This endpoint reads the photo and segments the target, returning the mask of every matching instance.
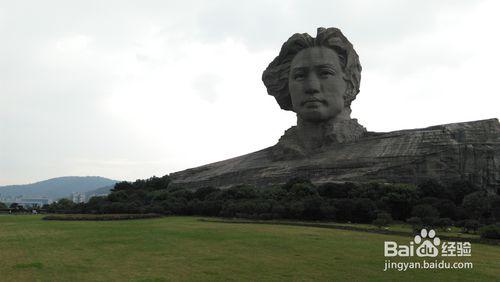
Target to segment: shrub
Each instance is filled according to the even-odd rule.
[[[456,219],[457,213],[457,208],[454,202],[450,200],[447,199],[439,201],[435,207],[439,212],[440,216],[444,218],[451,218]]]
[[[286,212],[285,217],[290,218],[302,218],[305,208],[304,203],[303,201],[295,201],[293,202],[288,202],[286,207],[287,211]]]
[[[358,199],[354,199],[353,202],[352,218],[350,219],[354,222],[363,223],[369,223],[373,221],[376,217],[376,207],[375,203],[371,200],[366,198],[362,198]]]
[[[321,196],[327,198],[347,198],[351,190],[355,188],[355,184],[347,182],[348,183],[327,183],[323,184],[318,187],[318,191]]]
[[[194,197],[195,198],[202,201],[204,200],[211,194],[219,192],[220,190],[210,186],[206,187],[204,187],[196,190],[193,195]]]
[[[496,195],[495,195],[490,199],[491,207],[491,216],[494,221],[499,222],[500,222],[500,196]]]
[[[373,224],[379,228],[385,227],[390,225],[391,224],[393,220],[390,214],[386,212],[380,212],[377,214],[377,218],[371,223]]]
[[[192,208],[194,208],[193,213],[198,215],[211,216],[217,216],[221,213],[222,205],[223,205],[222,201],[212,200],[206,200],[201,202],[197,205]]]
[[[157,214],[66,214],[62,215],[52,215],[46,216],[41,219],[46,220],[56,220],[85,221],[89,220],[94,221],[121,220],[137,219],[141,219],[154,218],[160,217],[163,215]]]
[[[418,189],[422,197],[437,197],[439,198],[446,197],[446,188],[437,181],[432,179],[430,179],[418,185]]]
[[[250,186],[241,185],[241,186],[232,187],[228,189],[224,190],[221,191],[220,194],[217,194],[219,200],[227,201],[228,200],[237,200],[250,199],[254,199],[258,197],[258,192],[254,187]]]
[[[438,228],[442,230],[445,230],[453,225],[453,221],[449,218],[438,218],[440,219],[436,220],[434,225]]]
[[[341,221],[350,221],[352,218],[352,212],[354,205],[352,200],[350,199],[338,199],[334,200],[333,204],[335,207],[335,212],[336,220]]]
[[[414,204],[418,197],[418,192],[415,186],[409,185],[385,185],[385,189],[386,189],[380,198],[381,205],[387,207],[390,212],[392,217],[397,220],[404,220],[410,217],[411,212],[411,208]]]
[[[321,204],[321,208],[320,208],[323,218],[330,220],[332,220],[336,219],[336,215],[335,213],[336,209],[334,205],[331,201],[325,201]]]
[[[465,220],[462,226],[465,233],[469,233],[471,231],[476,232],[481,225],[479,221],[477,220]]]
[[[471,184],[470,182],[466,181],[459,181],[452,184],[448,187],[448,190],[452,192],[454,200],[457,205],[461,203],[466,195],[470,194],[476,191],[478,191],[478,188]]]
[[[314,197],[319,195],[317,189],[312,184],[308,183],[297,183],[292,185],[288,191],[289,191],[289,196],[294,199],[298,200],[303,199],[307,197]]]
[[[406,222],[411,225],[414,232],[420,231],[423,227],[423,223],[421,218],[417,217],[410,217],[412,218],[408,218]]]
[[[439,212],[435,208],[428,204],[421,204],[423,205],[418,205],[413,208],[412,211],[412,215],[421,219],[422,223],[422,225],[426,227],[430,227],[435,226],[438,220],[439,214]]]
[[[289,190],[296,184],[303,184],[312,186],[312,184],[310,180],[305,178],[295,177],[297,178],[293,178],[288,181],[283,185],[282,186],[283,189],[287,191],[291,191]]]
[[[497,225],[490,225],[484,226],[479,229],[479,233],[481,237],[481,238],[490,239],[500,239],[500,225],[496,224]]]
[[[490,198],[486,191],[478,191],[467,195],[464,197],[462,205],[465,210],[475,219],[479,219],[482,217],[487,217],[491,207]]]

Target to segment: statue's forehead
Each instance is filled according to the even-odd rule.
[[[293,58],[291,65],[292,68],[303,67],[308,67],[316,65],[329,64],[336,66],[340,66],[340,62],[337,53],[333,50],[329,48],[325,47],[313,47],[302,50]]]

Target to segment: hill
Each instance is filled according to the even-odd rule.
[[[30,196],[45,196],[55,200],[64,197],[68,197],[71,193],[76,192],[84,193],[101,188],[112,186],[119,181],[97,176],[87,176],[83,177],[73,176],[68,176],[66,177],[62,177],[54,178],[30,184],[18,185],[0,186],[0,196],[3,197]]]
[[[88,199],[92,196],[105,195],[109,194],[114,187],[114,185],[115,184],[103,187],[102,187],[89,191],[85,192],[86,198]]]

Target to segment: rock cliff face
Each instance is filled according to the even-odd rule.
[[[337,143],[307,156],[295,157],[293,153],[287,155],[280,147],[280,142],[276,145],[250,154],[178,172],[172,174],[172,185],[193,189],[209,186],[224,188],[242,184],[265,186],[283,183],[294,177],[305,177],[316,183],[347,181],[358,182],[373,181],[407,183],[417,183],[424,180],[433,179],[446,183],[462,180],[468,180],[479,186],[493,190],[500,189],[500,122],[496,119],[433,126],[426,128],[380,133],[368,132],[355,141],[346,143]]]

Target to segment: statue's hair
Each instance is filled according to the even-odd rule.
[[[338,28],[323,28],[321,27],[317,29],[317,36],[315,39],[306,33],[301,34],[297,33],[292,36],[283,44],[279,54],[269,65],[263,73],[262,79],[267,89],[268,94],[274,96],[281,108],[285,110],[293,110],[292,103],[288,86],[290,68],[293,58],[302,50],[313,47],[326,47],[332,49],[338,54],[344,75],[344,80],[347,82],[348,88],[344,96],[345,106],[350,108],[351,103],[359,92],[361,73],[361,67],[358,56],[352,45]]]

